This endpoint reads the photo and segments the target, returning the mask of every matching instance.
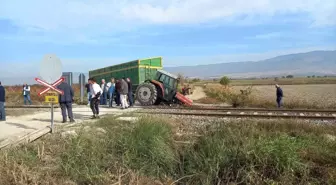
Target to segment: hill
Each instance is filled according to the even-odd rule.
[[[224,75],[237,78],[246,77],[259,77],[282,76],[291,74],[296,76],[319,75],[336,75],[336,50],[334,51],[314,51],[305,53],[301,53],[278,56],[276,57],[260,61],[233,62],[229,63],[224,63],[203,65],[191,66],[169,67],[164,69],[168,71],[175,74],[180,73],[184,75],[189,77],[208,78],[213,78],[218,77]]]

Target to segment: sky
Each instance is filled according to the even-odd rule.
[[[16,0],[0,0],[0,79],[15,76],[36,75],[39,70],[39,65],[44,55],[50,53],[55,54],[61,59],[64,71],[87,72],[88,70],[138,59],[156,56],[162,56],[164,60],[164,66],[179,66],[229,62],[262,60],[279,55],[317,50],[336,50],[336,0],[249,0],[129,0],[32,0],[28,1]]]

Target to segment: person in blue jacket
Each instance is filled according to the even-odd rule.
[[[108,92],[109,94],[109,107],[113,107],[114,96],[115,88],[115,79],[113,78],[111,78],[111,80]]]
[[[280,108],[282,105],[283,92],[279,85],[277,84],[275,85],[276,89],[276,98],[277,96],[276,100],[278,108]]]
[[[0,80],[0,121],[6,121],[5,106],[5,89],[2,85]]]

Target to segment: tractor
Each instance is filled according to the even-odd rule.
[[[189,99],[180,93],[178,92],[177,88],[179,81],[178,77],[165,71],[161,70],[157,70],[156,74],[154,78],[155,79],[150,79],[141,84],[137,87],[135,95],[140,104],[145,106],[154,105],[158,105],[162,103],[165,103],[170,105],[173,104],[181,104],[191,106],[193,101]]]

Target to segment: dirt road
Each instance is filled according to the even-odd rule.
[[[193,92],[193,94],[189,95],[187,95],[187,97],[194,101],[197,100],[201,99],[202,98],[206,97],[206,95],[202,87],[196,86],[195,87],[195,88]]]

